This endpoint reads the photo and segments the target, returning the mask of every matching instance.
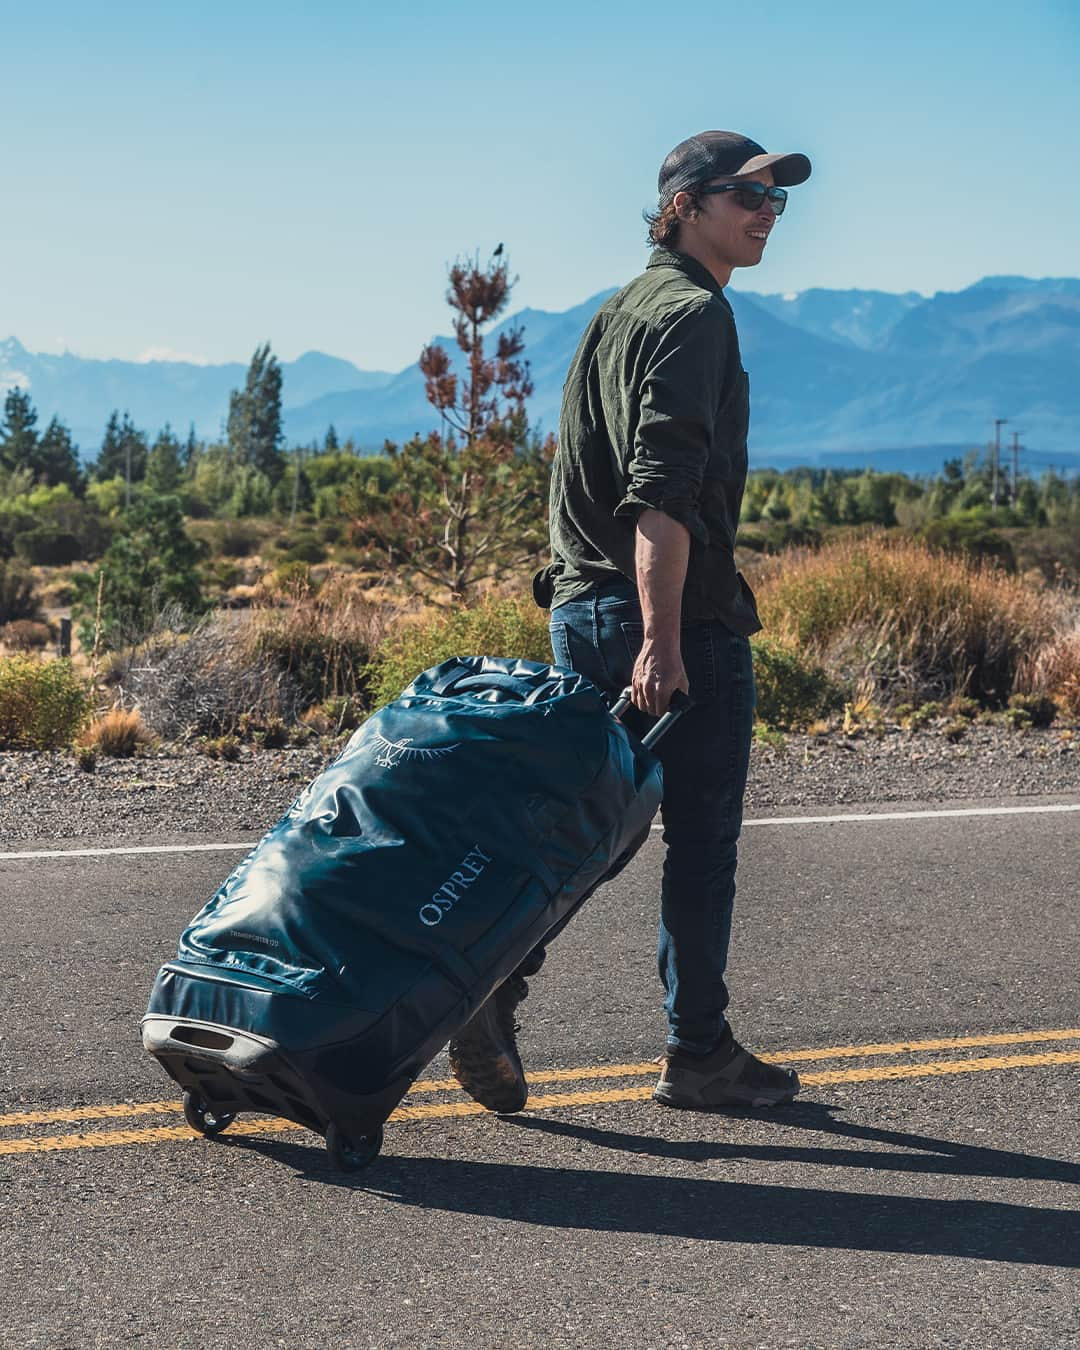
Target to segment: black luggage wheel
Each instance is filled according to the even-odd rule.
[[[193,1091],[189,1089],[183,1092],[182,1101],[184,1117],[191,1128],[207,1137],[212,1137],[224,1131],[235,1118],[235,1113],[217,1113],[200,1097]]]
[[[374,1134],[358,1136],[355,1141],[346,1136],[335,1124],[331,1123],[326,1130],[326,1145],[329,1158],[335,1167],[344,1171],[359,1171],[373,1163],[378,1156],[384,1140],[384,1129],[380,1125]]]

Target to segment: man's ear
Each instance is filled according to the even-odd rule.
[[[691,221],[695,219],[698,213],[698,209],[691,194],[685,191],[678,191],[673,198],[673,205],[680,221]]]

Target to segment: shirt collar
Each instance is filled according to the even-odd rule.
[[[723,296],[723,289],[704,265],[688,255],[667,247],[658,247],[653,250],[647,264],[647,268],[662,267],[671,267],[681,272],[698,285],[719,296]]]

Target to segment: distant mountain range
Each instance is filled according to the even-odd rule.
[[[1008,418],[1002,444],[1014,427],[1020,434],[1027,468],[1080,471],[1080,279],[1033,279],[1007,276],[987,278],[960,292],[940,292],[927,300],[916,293],[814,289],[790,295],[730,291],[752,389],[751,461],[758,466],[809,463],[936,471],[944,460],[990,440],[994,418]],[[200,365],[179,361],[131,362],[31,354],[13,337],[0,342],[0,391],[17,384],[29,390],[43,422],[55,413],[67,423],[86,457],[92,458],[111,410],[128,411],[136,424],[154,432],[168,421],[181,436],[192,423],[203,438],[221,435],[230,390],[243,384],[246,364]],[[310,352],[282,366],[286,436],[290,443],[321,441],[329,426],[369,450],[439,425],[415,363],[396,373],[362,370],[341,358]],[[534,425],[554,430],[565,372],[585,323],[612,291],[605,291],[562,313],[523,309],[505,322],[523,326],[535,387],[529,410]]]

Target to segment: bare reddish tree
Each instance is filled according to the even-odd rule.
[[[533,391],[528,362],[521,359],[524,348],[523,330],[520,326],[500,333],[493,356],[485,355],[483,329],[504,311],[517,278],[510,279],[507,259],[495,256],[481,269],[478,258],[469,264],[458,260],[450,269],[447,302],[455,313],[454,330],[457,345],[465,356],[467,373],[463,380],[453,372],[449,355],[440,344],[425,346],[419,361],[428,400],[440,412],[452,436],[460,436],[469,447],[481,436],[508,442],[511,446],[522,442],[527,429],[525,403]]]
[[[428,399],[443,420],[442,432],[416,438],[400,448],[388,447],[398,467],[398,480],[387,492],[370,494],[357,504],[356,538],[366,546],[370,560],[389,568],[409,590],[430,597],[441,591],[453,602],[465,602],[479,582],[500,580],[536,557],[546,544],[545,516],[548,470],[555,442],[530,442],[525,404],[533,390],[521,326],[502,331],[490,356],[485,351],[484,329],[505,310],[514,282],[499,248],[486,265],[459,261],[450,268],[447,301],[454,313],[454,334],[466,365],[463,375],[455,374],[447,349],[436,343],[423,348],[419,362]]]

